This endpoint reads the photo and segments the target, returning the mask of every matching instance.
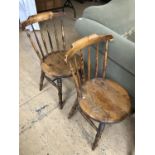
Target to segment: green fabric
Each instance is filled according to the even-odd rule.
[[[85,9],[83,13],[83,17],[96,21],[118,33],[122,35],[126,32],[130,30],[130,28],[134,26],[135,22],[135,0],[112,0],[112,1],[106,4],[107,5],[96,6],[92,6]]]
[[[116,81],[127,89],[130,95],[134,97],[135,95],[135,78],[134,74],[135,70],[135,60],[134,43],[115,32],[101,24],[89,19],[85,18],[81,18],[76,21],[75,26],[76,30],[83,36],[89,35],[94,33],[99,34],[112,34],[114,38],[114,39],[111,43],[110,41],[109,50],[109,58],[108,65],[107,76],[115,81]],[[93,56],[91,56],[92,60],[91,65],[92,63],[92,69],[94,72],[95,57]],[[101,62],[102,56],[102,51],[100,51],[100,60]],[[100,73],[102,69],[102,64],[100,63]],[[86,58],[85,61],[87,60]]]
[[[109,47],[108,59],[107,78],[109,78],[117,82],[125,88],[126,88],[129,93],[132,97],[132,106],[134,109],[135,85],[135,54],[134,31],[134,7],[135,1],[133,0],[112,0],[112,1],[105,5],[101,6],[93,6],[85,9],[83,15],[83,17],[78,19],[75,24],[75,27],[81,36],[86,36],[94,33],[99,34],[112,34],[114,38],[112,42],[110,42]],[[93,52],[91,53],[91,58],[92,74],[94,74],[95,70],[95,52]],[[102,62],[103,54],[101,50],[101,48],[98,49],[100,49],[99,54],[99,74],[103,73],[102,72]],[[87,62],[87,58],[85,54],[85,63]],[[92,46],[92,50],[94,49],[94,51],[96,51],[95,50]]]
[[[108,28],[103,25],[100,24],[95,21],[85,18],[81,18],[77,20],[75,26],[76,30],[83,36],[89,35],[93,33],[100,34],[112,34],[114,38],[112,42],[110,42],[109,51],[109,57],[115,61],[120,65],[122,66],[127,70],[133,74],[134,74],[135,70],[135,56],[134,47],[134,43],[129,40],[128,40],[122,36],[121,36],[115,32]],[[86,26],[89,25],[91,26]]]

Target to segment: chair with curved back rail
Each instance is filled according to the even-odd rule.
[[[40,83],[40,91],[41,89],[42,91],[44,78],[46,78],[51,84],[57,88],[58,92],[60,109],[64,108],[63,107],[62,94],[62,78],[66,78],[71,76],[71,73],[69,68],[64,60],[66,52],[66,47],[64,30],[63,21],[64,13],[58,12],[60,13],[54,13],[50,11],[46,12],[37,14],[29,17],[26,21],[22,22],[22,28],[26,33],[34,50],[36,53],[40,61],[41,70]],[[40,30],[35,30],[34,25],[32,25],[38,22],[40,26]],[[31,26],[32,30],[32,31],[25,30],[27,26]]]
[[[98,144],[100,138],[106,123],[113,123],[118,122],[122,120],[127,117],[130,113],[131,107],[130,98],[127,91],[121,86],[117,83],[111,80],[106,78],[107,61],[108,53],[108,47],[109,41],[113,38],[112,35],[102,35],[92,34],[94,35],[87,36],[77,41],[72,44],[72,48],[66,53],[65,61],[69,64],[74,80],[77,91],[77,102],[75,102],[69,114],[68,118],[71,118],[77,109],[82,115],[90,124],[97,132],[95,139],[92,146],[92,150],[94,150]],[[98,70],[99,66],[98,50],[103,44],[103,56],[102,60],[103,64],[102,68],[102,72],[100,75]],[[90,59],[93,52],[95,56],[92,61],[95,61],[95,72],[93,73],[91,69],[93,63],[91,63],[92,59]],[[81,56],[79,64],[75,56],[77,53]],[[83,57],[85,53],[88,58],[86,63],[83,61]],[[99,126],[97,128],[93,121],[99,122]],[[78,66],[80,66],[80,71],[78,67]]]

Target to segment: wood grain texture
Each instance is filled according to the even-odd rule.
[[[92,146],[93,151],[97,146],[105,125],[105,123],[114,123],[122,120],[127,117],[130,113],[131,109],[131,102],[128,93],[124,88],[114,81],[105,79],[106,77],[106,73],[108,54],[108,44],[111,38],[114,38],[110,35],[100,35],[92,34],[94,35],[87,36],[73,43],[71,49],[67,51],[65,61],[69,63],[70,67],[75,83],[77,91],[77,95],[79,104],[79,110],[84,117],[92,127],[96,129],[95,125],[91,119],[99,122],[99,127],[98,127],[96,136]],[[98,65],[99,58],[98,54],[99,50],[99,44],[104,44],[102,51],[103,51],[102,62],[102,74],[99,78],[98,72],[98,68],[99,64]],[[95,71],[94,75],[91,75],[91,52],[95,52]],[[70,62],[75,56],[75,54],[80,54],[80,59],[81,61],[79,65],[75,64],[75,62]],[[87,77],[83,83],[83,76],[81,75],[79,81],[79,70],[76,66],[80,66],[81,71],[86,68],[87,70],[83,72],[81,74],[85,73]],[[87,56],[85,67],[82,67],[81,63],[83,58],[81,58],[84,54],[81,53],[81,51],[86,52]],[[74,115],[75,110],[74,110],[77,105],[74,105],[70,112],[70,117]],[[96,50],[90,50],[92,46],[96,46]]]
[[[46,73],[45,74],[49,76],[49,77],[56,76],[66,76],[66,77],[71,75],[71,71],[70,71],[69,67],[65,61],[64,62],[66,52],[61,51],[61,52],[59,51],[57,52],[53,52],[51,53],[46,57],[41,65],[42,70]],[[80,56],[77,55],[77,61],[80,61]]]
[[[42,22],[46,20],[52,19],[53,17],[60,16],[64,15],[64,13],[53,13],[52,11],[48,11],[48,12],[39,13],[35,15],[29,16],[29,18],[25,21],[24,21],[20,24],[22,25],[22,29],[24,30],[26,26],[39,22]]]
[[[79,41],[75,41],[72,45],[72,48],[69,50],[68,51],[66,54],[66,61],[76,53],[79,53],[80,50],[91,45],[96,44],[102,41],[107,42],[105,41],[109,41],[114,37],[111,35],[102,35],[92,34],[92,35],[84,37],[83,38],[78,40]]]
[[[62,96],[62,78],[66,78],[71,76],[72,75],[67,63],[65,61],[65,46],[64,29],[62,20],[63,19],[59,17],[65,14],[60,12],[58,13],[54,13],[50,11],[49,12],[39,13],[36,15],[30,16],[26,21],[22,22],[22,27],[26,32],[29,39],[36,53],[40,60],[41,68],[41,72],[39,88],[42,91],[44,78],[49,82],[55,87],[56,87],[58,91],[59,103],[60,109],[62,109],[64,104],[63,105]],[[35,30],[33,24],[34,23],[39,23],[40,29],[41,30]],[[26,30],[26,26],[30,25],[32,29],[31,33],[30,30]],[[77,58],[77,63],[79,59],[80,61],[80,55],[78,60]],[[55,17],[58,16],[58,18],[52,18]],[[62,45],[62,49],[60,49],[61,47],[60,46]],[[54,81],[57,80],[57,82]]]
[[[93,151],[97,146],[102,133],[104,128],[104,123],[114,123],[122,120],[127,117],[130,113],[131,109],[131,102],[128,93],[124,88],[114,81],[105,79],[106,77],[106,73],[108,54],[108,44],[111,38],[114,38],[110,35],[100,35],[92,34],[94,35],[87,36],[73,43],[71,49],[67,51],[65,61],[70,64],[71,72],[73,76],[77,90],[79,106],[79,110],[84,117],[89,123],[90,125],[94,127],[94,123],[88,119],[92,119],[99,122],[99,127],[98,127],[96,136],[92,146]],[[75,54],[80,54],[80,60],[82,60],[81,57],[85,54],[81,54],[81,51],[87,52],[87,57],[84,69],[88,69],[85,72],[87,78],[83,84],[83,78],[82,74],[79,81],[79,77],[78,70],[77,66],[81,66],[81,70],[83,70],[81,63],[78,65],[71,61],[75,56]],[[98,69],[99,63],[98,65],[99,58],[98,54],[99,50],[99,44],[104,44],[102,51],[103,51],[102,62],[102,74],[100,77],[98,74]],[[91,52],[95,52],[95,71],[94,75],[91,75]],[[73,114],[69,117],[73,116],[75,104],[69,113]],[[96,46],[96,50],[90,50],[91,46]]]
[[[67,53],[63,50],[66,48],[63,22],[61,17],[60,16],[64,15],[65,14],[60,12],[58,13],[54,13],[50,11],[42,13],[38,13],[37,15],[30,16],[26,21],[22,22],[22,27],[24,28],[29,25],[31,26],[33,31],[31,32],[30,32],[26,30],[27,35],[36,53],[40,60],[41,64],[41,68],[42,70],[47,76],[52,77],[52,76],[56,77],[64,77],[72,75],[68,66],[64,60],[65,58],[65,53]],[[39,22],[39,23],[45,21],[47,22],[45,23],[44,24],[44,28],[41,24],[40,29],[41,30],[35,30],[33,26],[33,23]],[[52,18],[57,16],[59,17],[55,20],[58,22],[55,22],[54,18]],[[60,49],[60,44],[62,44],[62,49]],[[55,50],[54,47],[54,42],[56,45]],[[76,62],[79,63],[79,57]],[[61,38],[61,41],[57,38]]]
[[[130,112],[131,108],[130,99],[128,94],[126,90],[118,84],[115,82],[111,80],[104,80],[101,78],[97,78],[87,81],[82,87],[82,94],[83,96],[79,103],[82,110],[89,116],[93,119],[97,121],[102,122],[110,123],[119,121],[126,117]]]

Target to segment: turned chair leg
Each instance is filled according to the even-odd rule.
[[[62,94],[62,79],[60,78],[58,78],[57,81],[58,90],[59,102],[60,109],[64,108],[63,107]]]
[[[75,113],[78,107],[78,99],[76,97],[76,99],[73,106],[72,107],[68,115],[68,119],[70,119]]]
[[[45,76],[45,74],[42,70],[41,72],[40,81],[39,90],[41,91],[43,87],[43,83]]]
[[[97,132],[93,145],[92,146],[92,150],[94,150],[98,145],[98,143],[100,139],[105,126],[105,123],[100,123],[98,129],[97,128]]]

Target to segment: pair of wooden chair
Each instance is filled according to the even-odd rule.
[[[62,94],[62,78],[66,78],[72,76],[74,80],[77,92],[77,97],[76,101],[71,109],[68,117],[71,118],[77,109],[82,115],[90,124],[97,132],[95,139],[93,143],[92,148],[94,150],[98,144],[100,138],[106,123],[113,123],[122,120],[129,115],[131,107],[130,99],[127,91],[114,81],[106,79],[107,58],[108,54],[108,46],[109,42],[113,37],[110,35],[98,35],[94,34],[83,38],[73,43],[70,49],[66,50],[65,36],[64,32],[64,28],[62,18],[63,13],[59,13],[45,12],[30,17],[22,23],[22,27],[25,31],[27,25],[31,25],[32,29],[32,32],[26,30],[27,35],[40,61],[41,69],[40,86],[40,90],[42,90],[44,78],[46,78],[51,84],[57,88],[58,92],[60,109],[64,108],[63,107]],[[99,45],[104,44],[103,55],[103,71],[101,77],[98,72],[99,64],[98,59]],[[95,71],[94,76],[91,70],[91,52],[95,52],[95,56],[94,60],[96,61]],[[43,22],[46,21],[45,24],[40,26],[42,30],[36,31],[32,25],[37,22]],[[87,52],[88,61],[84,63],[83,54]],[[100,122],[97,128],[93,122],[94,121]],[[58,22],[56,18],[60,18],[60,24],[56,23]],[[97,50],[91,50],[92,46]],[[58,32],[57,30],[59,26],[60,30]]]

